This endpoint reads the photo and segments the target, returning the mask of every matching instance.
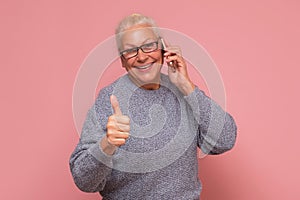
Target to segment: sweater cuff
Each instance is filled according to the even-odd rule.
[[[113,156],[107,154],[101,149],[100,144],[101,139],[100,138],[99,142],[98,142],[89,148],[89,152],[99,161],[105,165],[110,168],[113,168]]]
[[[191,107],[193,111],[198,111],[199,109],[199,102],[198,98],[204,95],[204,93],[196,86],[193,92],[186,96],[184,96],[184,98]]]

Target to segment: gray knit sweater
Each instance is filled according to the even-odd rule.
[[[100,192],[104,200],[110,199],[199,199],[202,186],[198,178],[197,146],[205,153],[219,154],[229,150],[233,147],[236,137],[236,126],[232,117],[213,101],[197,88],[189,96],[183,96],[177,88],[169,81],[168,76],[161,74],[161,87],[156,90],[145,90],[134,85],[126,75],[101,90],[94,104],[88,113],[84,124],[79,142],[70,159],[70,167],[75,183],[84,192]],[[106,125],[108,118],[112,113],[109,97],[113,94],[117,96],[123,114],[130,117],[130,137],[125,144],[118,149],[113,156],[108,156],[101,150],[99,142],[106,133]]]

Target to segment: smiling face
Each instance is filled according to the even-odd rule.
[[[134,57],[129,58],[125,58],[121,55],[122,66],[126,68],[131,79],[136,85],[145,89],[159,89],[160,73],[163,61],[163,60],[160,42],[158,42],[158,49],[148,53],[143,52],[142,49],[138,49],[138,54]],[[122,51],[127,50],[144,45],[145,48],[149,48],[146,45],[158,41],[158,36],[154,33],[153,29],[148,26],[144,25],[138,25],[128,29],[123,33],[121,42],[121,46]]]

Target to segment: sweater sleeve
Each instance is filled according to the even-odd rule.
[[[80,190],[87,192],[95,192],[103,190],[107,180],[111,174],[112,168],[112,156],[106,155],[102,150],[100,146],[100,142],[101,138],[105,135],[105,131],[99,123],[95,107],[95,104],[88,112],[86,119],[83,126],[82,131],[79,142],[76,147],[70,158],[70,167],[73,178],[75,183]]]
[[[203,153],[210,154],[220,154],[229,150],[232,149],[236,141],[237,129],[235,122],[232,116],[226,112],[215,102],[210,98],[203,93],[197,86],[194,91],[189,95],[184,97],[190,106],[192,110],[194,117],[198,124],[198,145],[201,149]]]

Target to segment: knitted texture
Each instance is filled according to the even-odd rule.
[[[197,146],[204,152],[210,154],[220,154],[229,150],[233,147],[236,139],[236,126],[232,117],[213,101],[197,88],[189,96],[183,96],[179,91],[169,80],[167,76],[162,74],[160,88],[156,90],[145,90],[134,85],[127,74],[101,90],[94,104],[88,113],[84,124],[79,142],[70,159],[70,167],[75,183],[82,191],[91,192],[100,192],[104,200],[109,199],[199,199],[202,186],[198,178]],[[101,139],[106,133],[106,124],[109,116],[113,114],[109,99],[112,94],[117,96],[123,114],[130,117],[130,136],[125,145],[121,146],[112,156],[106,155],[101,149],[99,143]]]

